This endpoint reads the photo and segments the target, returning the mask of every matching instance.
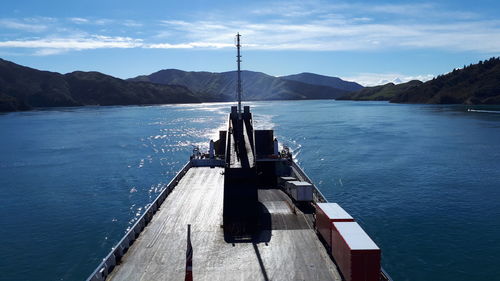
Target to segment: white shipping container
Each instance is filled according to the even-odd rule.
[[[354,221],[353,217],[349,214],[337,203],[317,203],[317,207],[321,209],[332,222],[335,221]]]
[[[288,181],[285,186],[287,191],[290,195],[291,197],[297,201],[312,201],[313,199],[313,187],[311,183],[300,181]]]
[[[279,185],[284,187],[286,182],[290,181],[294,181],[298,180],[294,177],[288,176],[282,176],[284,177],[279,177],[278,179],[278,183]]]

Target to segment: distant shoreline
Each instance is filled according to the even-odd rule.
[[[352,100],[338,99],[340,100],[332,99],[302,99],[300,100],[294,99],[292,100],[255,100],[243,101],[246,102],[281,102],[279,101],[292,102],[317,101],[323,101],[328,100],[337,102],[374,103],[384,103],[398,105],[444,106],[462,107],[472,112],[483,113],[489,113],[500,114],[500,104],[487,105],[483,104],[479,105],[455,104],[434,104],[412,103],[391,103],[390,101],[378,100]],[[67,110],[87,108],[95,108],[128,107],[137,107],[160,106],[192,105],[195,104],[208,104],[221,103],[226,104],[237,103],[234,101],[207,101],[205,102],[177,103],[159,104],[140,104],[118,105],[91,105],[69,106],[47,107],[37,107],[25,110],[9,111],[1,111],[0,115],[4,115],[12,113],[34,112],[39,111],[50,111]]]

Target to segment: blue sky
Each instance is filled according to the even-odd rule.
[[[263,72],[276,76],[307,72],[340,77],[367,85],[378,84],[398,78],[402,81],[413,79],[427,80],[436,75],[500,54],[500,1],[318,1],[104,1],[45,1],[3,0],[0,12],[0,57],[29,67],[65,73],[77,70],[98,71],[122,78],[129,78],[167,68],[176,68],[184,70],[221,72],[235,69],[234,35],[238,32],[242,33],[243,51],[243,69]]]

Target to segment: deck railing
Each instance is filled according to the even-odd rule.
[[[291,167],[293,172],[297,177],[299,180],[307,182],[313,185],[313,198],[314,202],[317,202],[322,203],[327,202],[326,198],[324,196],[321,192],[314,184],[312,181],[295,161],[291,161]]]
[[[87,281],[101,281],[105,280],[126,252],[135,241],[143,230],[151,220],[161,205],[186,173],[192,165],[190,160],[176,175],[166,186],[166,187],[145,210],[144,212],[136,222],[118,243],[113,247],[111,251],[103,260],[95,270],[88,278]]]
[[[324,203],[328,202],[322,193],[316,187],[312,181],[307,175],[295,161],[291,161],[291,166],[293,173],[299,180],[308,182],[309,183],[313,185],[313,196],[314,202],[318,203],[316,202]],[[380,280],[383,281],[393,281],[391,277],[388,274],[382,267],[381,269],[381,276]]]

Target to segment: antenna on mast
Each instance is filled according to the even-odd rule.
[[[241,112],[242,114],[241,103],[242,90],[241,83],[241,72],[240,65],[241,61],[240,48],[241,47],[240,42],[240,36],[242,36],[238,33],[237,33],[236,37],[237,43],[236,41],[237,53],[237,68],[238,66],[237,75],[238,76],[237,83],[237,91],[238,111],[238,116],[240,120],[241,118]]]

